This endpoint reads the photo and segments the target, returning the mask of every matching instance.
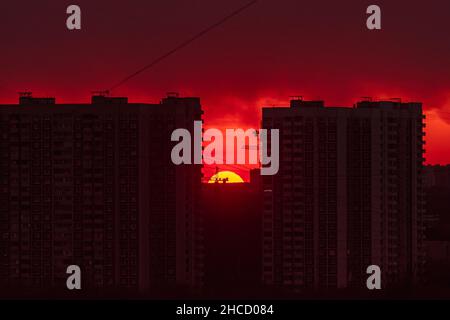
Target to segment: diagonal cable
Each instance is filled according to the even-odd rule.
[[[116,84],[109,89],[109,92],[117,88],[134,77],[147,70],[154,66],[166,58],[170,56],[181,49],[187,46],[191,43],[200,38],[209,32],[218,27],[240,13],[257,3],[258,0],[252,0],[243,6],[237,9],[223,18],[208,27],[192,37],[183,42],[171,50],[158,57],[143,67],[126,77]]]

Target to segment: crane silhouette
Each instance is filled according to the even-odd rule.
[[[220,178],[218,175],[219,171],[218,167],[216,165],[216,174],[215,172],[216,177],[214,179],[214,183],[227,183],[229,179],[228,177],[224,178]]]

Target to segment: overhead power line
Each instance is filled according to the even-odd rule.
[[[171,50],[158,57],[152,61],[148,64],[126,77],[116,84],[109,89],[109,92],[117,88],[134,77],[147,70],[154,66],[166,58],[170,56],[181,49],[187,46],[191,43],[200,38],[209,32],[218,27],[229,20],[252,6],[257,3],[258,0],[252,0],[243,6],[237,9],[215,23],[211,25],[192,37],[183,42]]]

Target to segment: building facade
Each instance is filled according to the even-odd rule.
[[[263,108],[263,129],[280,129],[280,170],[276,176],[264,176],[263,249],[263,282],[269,285],[309,289],[336,288],[364,288],[367,277],[366,268],[371,265],[380,265],[384,287],[417,282],[423,269],[423,193],[422,186],[423,152],[423,120],[421,104],[395,101],[362,101],[352,108],[334,107],[325,107],[322,101],[292,100],[290,108]]]

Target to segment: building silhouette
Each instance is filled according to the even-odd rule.
[[[57,104],[53,98],[36,98],[24,92],[18,105],[0,105],[0,274],[1,288],[46,288],[65,289],[67,276],[66,269],[68,265],[80,265],[84,289],[95,288],[115,290],[123,288],[145,292],[152,288],[178,286],[195,287],[201,285],[203,280],[201,226],[199,216],[199,199],[201,183],[201,165],[174,165],[171,161],[171,132],[177,128],[186,128],[192,132],[194,120],[201,120],[202,113],[199,98],[182,98],[172,95],[165,98],[158,104],[129,103],[127,98],[110,97],[103,95],[92,96],[92,104]]]
[[[261,281],[261,253],[260,248],[262,227],[261,212],[262,195],[257,185],[258,181],[253,180],[249,183],[203,183],[202,188],[202,214],[204,218],[205,254],[205,260],[204,295],[208,297],[221,298],[238,298],[253,297],[259,295],[262,288]]]
[[[446,225],[450,225],[450,204],[448,200],[448,196],[450,193],[450,165],[440,166],[442,165],[428,165],[424,167],[424,186],[426,198],[426,225],[429,230],[436,229]],[[432,237],[435,235],[431,234],[429,235]]]
[[[290,107],[278,108],[263,108],[262,127],[268,129],[280,129],[280,169],[277,175],[263,177],[264,206],[263,213],[263,280],[266,285],[303,289],[366,288],[366,268],[371,265],[381,266],[383,288],[410,285],[420,280],[425,259],[423,244],[423,219],[424,209],[422,184],[423,156],[423,122],[422,107],[420,103],[402,103],[398,101],[361,101],[352,108],[336,107],[325,107],[323,101],[305,101],[299,99],[291,101]]]
[[[425,244],[427,252],[426,277],[427,281],[427,285],[440,288],[448,288],[450,284],[450,276],[448,272],[450,265],[450,203],[449,199],[450,191],[450,165],[440,166],[442,165],[425,165],[424,184],[426,203],[426,239]]]
[[[428,188],[433,187],[446,188],[450,188],[450,165],[426,165],[424,169],[424,187]]]

